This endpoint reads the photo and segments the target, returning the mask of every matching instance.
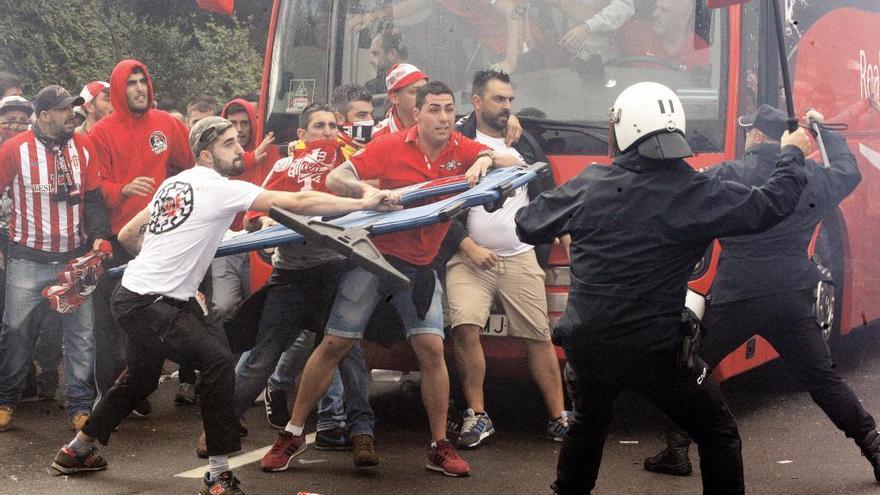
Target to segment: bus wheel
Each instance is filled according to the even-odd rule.
[[[816,297],[815,304],[817,320],[823,328],[823,336],[828,341],[840,335],[843,295],[845,279],[844,246],[844,236],[842,218],[838,209],[823,219],[817,236],[813,258],[823,273],[830,276],[833,283],[820,282],[813,292]]]

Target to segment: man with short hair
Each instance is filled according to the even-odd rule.
[[[271,417],[287,411],[286,391],[278,385],[294,380],[294,376],[278,376],[278,369],[300,369],[299,363],[279,363],[279,359],[292,360],[302,328],[320,334],[326,321],[344,265],[344,259],[328,248],[300,246],[278,246],[272,260],[273,270],[262,312],[255,347],[241,357],[236,370],[236,411],[240,416],[248,409],[265,385],[267,393],[267,407],[271,407]],[[322,399],[319,408],[316,448],[324,450],[353,450],[353,463],[359,467],[374,466],[380,462],[374,448],[374,414],[368,399],[368,376],[360,347],[356,345],[340,363],[335,392]],[[311,104],[301,114],[297,134],[302,145],[295,147],[295,154],[278,162],[264,184],[265,189],[285,191],[326,191],[326,176],[347,158],[338,138],[337,116],[330,106],[322,104]],[[247,215],[250,226],[266,227],[276,223],[261,212],[252,212]],[[282,429],[290,416],[286,414],[280,424]],[[342,409],[343,394],[348,415]]]
[[[21,78],[15,75],[5,72],[0,72],[0,98],[11,96],[22,96],[23,93],[22,88],[23,84]]]
[[[32,129],[21,133],[5,143],[0,154],[0,190],[11,184],[13,202],[6,284],[6,305],[0,340],[0,432],[10,428],[14,408],[21,397],[39,331],[39,326],[30,324],[48,304],[41,290],[58,282],[59,265],[95,249],[110,235],[107,213],[98,188],[97,163],[98,155],[87,137],[74,133],[73,105],[81,104],[81,98],[71,96],[63,87],[52,85],[41,90],[35,99],[34,109],[37,119]],[[95,348],[93,333],[94,318],[91,299],[86,299],[75,312],[60,314],[65,359],[66,405],[68,417],[74,429],[81,429],[89,417],[95,394],[93,379]]]
[[[76,132],[88,134],[97,122],[114,111],[110,97],[110,87],[109,83],[102,81],[93,81],[84,86],[80,94],[84,101],[82,105],[79,107],[86,117],[84,122],[76,130]]]
[[[216,101],[213,97],[206,95],[200,95],[187,105],[186,120],[187,127],[192,128],[200,119],[210,116],[217,116],[217,105]]]
[[[247,182],[228,180],[243,172],[243,150],[237,140],[237,132],[229,121],[218,117],[207,117],[194,126],[189,137],[189,144],[198,160],[197,166],[163,182],[149,205],[128,222],[119,233],[119,242],[136,257],[131,261],[113,298],[113,315],[126,331],[129,368],[123,380],[112,387],[82,431],[56,454],[52,467],[63,474],[106,469],[107,463],[96,452],[95,439],[106,445],[112,432],[132,410],[133,406],[156,389],[165,359],[170,357],[200,369],[202,378],[201,411],[210,463],[200,495],[243,494],[230,469],[227,455],[241,449],[232,399],[235,378],[233,358],[224,335],[203,320],[195,295],[214,254],[236,213],[250,209],[265,211],[274,206],[307,215],[342,214],[366,208],[381,208],[384,201],[393,200],[393,194],[380,191],[357,201],[314,191],[294,193],[268,191]]]
[[[365,181],[377,179],[382,188],[395,188],[466,172],[472,184],[494,165],[511,166],[519,162],[513,156],[497,156],[485,146],[454,132],[455,106],[452,89],[440,82],[432,82],[421,88],[415,98],[413,115],[416,125],[406,131],[380,137],[327,176],[327,188],[343,196],[362,197],[374,194],[376,189]],[[427,468],[452,476],[466,476],[471,472],[468,464],[459,457],[445,435],[449,382],[443,351],[443,321],[440,285],[432,265],[449,224],[439,224],[377,237],[372,240],[379,251],[413,281],[412,288],[392,293],[389,299],[400,315],[420,366],[422,395],[429,419],[431,442],[427,452]],[[262,470],[277,471],[289,469],[293,458],[305,451],[304,423],[313,405],[327,389],[339,362],[363,335],[365,326],[378,302],[388,296],[379,290],[379,277],[357,266],[344,273],[326,326],[325,337],[310,358],[303,373],[299,390],[290,421],[261,462]]]
[[[114,245],[113,265],[117,266],[128,262],[131,257],[116,242],[115,236],[123,226],[149,203],[156,185],[164,181],[169,173],[193,167],[193,156],[190,152],[186,127],[167,113],[153,108],[154,95],[151,79],[144,64],[136,60],[129,59],[118,62],[111,74],[110,91],[113,113],[97,122],[88,136],[94,141],[99,160],[102,192],[110,213],[112,236],[110,240]],[[96,292],[96,382],[100,393],[106,392],[124,369],[125,361],[121,354],[123,347],[120,343],[122,332],[110,314],[110,299],[115,283],[107,279],[101,281]],[[146,401],[135,409],[137,415],[149,415],[151,408]]]
[[[370,63],[376,70],[376,77],[364,83],[364,87],[372,94],[381,94],[387,91],[385,78],[393,66],[408,61],[408,50],[402,43],[402,34],[390,24],[380,28],[378,32],[373,38],[370,45]]]
[[[446,268],[446,286],[456,363],[467,407],[457,442],[458,448],[474,448],[495,432],[494,424],[484,409],[483,388],[486,365],[479,334],[488,319],[491,307],[496,296],[501,299],[509,324],[509,335],[524,343],[532,376],[542,394],[549,417],[547,434],[552,440],[561,441],[568,427],[568,412],[564,410],[564,401],[559,363],[551,340],[544,283],[545,276],[533,246],[521,242],[516,236],[514,220],[515,213],[544,191],[556,187],[549,169],[546,176],[516,191],[500,209],[490,213],[481,208],[466,211],[456,219],[447,239],[455,253]],[[473,80],[472,99],[474,111],[460,129],[463,134],[490,147],[498,153],[513,155],[525,162],[546,161],[546,157],[531,137],[525,133],[514,148],[504,144],[504,135],[511,112],[514,91],[507,74],[492,70],[476,72]],[[545,263],[550,250],[545,245],[541,257]]]

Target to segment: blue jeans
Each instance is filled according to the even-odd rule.
[[[337,426],[344,426],[347,420],[350,436],[365,435],[373,436],[375,416],[369,402],[369,375],[365,365],[361,343],[357,342],[340,362],[330,387],[319,403],[317,431],[331,430]]]
[[[268,388],[272,391],[279,391],[289,392],[294,389],[295,385],[296,379],[302,371],[315,345],[315,335],[312,331],[304,330],[294,342],[292,346],[285,350],[278,361],[274,371],[268,380]],[[248,351],[245,354],[252,352]]]
[[[328,335],[351,339],[361,339],[370,318],[378,303],[386,296],[380,292],[379,277],[361,267],[357,266],[346,271],[339,283],[339,290],[334,301],[325,332]],[[421,334],[434,334],[444,339],[442,299],[443,291],[435,272],[435,288],[428,311],[423,319],[418,317],[416,307],[412,300],[412,293],[410,289],[402,290],[391,294],[390,301],[397,311],[405,327],[407,338]],[[413,268],[408,268],[402,271],[407,277],[413,277],[417,271]]]
[[[323,325],[339,280],[340,265],[323,265],[318,267],[295,271],[277,270],[273,273],[261,313],[256,340],[253,348],[242,356],[236,367],[235,402],[235,411],[238,417],[243,416],[266,385],[282,354],[293,346],[304,329],[319,330]]]
[[[41,294],[42,289],[48,285],[57,283],[57,273],[64,265],[41,263],[15,258],[8,260],[6,279],[5,308],[0,338],[0,405],[14,408],[21,398],[40,328],[29,323],[43,311],[49,311],[47,301]],[[92,299],[88,298],[75,312],[60,315],[63,334],[65,394],[67,414],[71,418],[80,413],[90,414],[95,397],[94,376],[95,346],[93,331],[94,323]]]

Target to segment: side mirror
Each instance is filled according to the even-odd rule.
[[[727,7],[728,6],[747,3],[751,0],[707,0],[707,7],[711,9]]]

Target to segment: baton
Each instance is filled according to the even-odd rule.
[[[780,66],[788,116],[787,123],[788,130],[792,133],[797,130],[798,124],[794,109],[793,94],[790,74],[785,46],[783,21],[778,0],[769,0],[772,6],[776,30],[777,45],[779,53]]]
[[[820,124],[815,119],[811,118],[809,122],[811,130],[814,132],[822,160],[822,165],[825,169],[830,168],[830,164],[826,148],[825,148],[823,139],[820,132]]]

